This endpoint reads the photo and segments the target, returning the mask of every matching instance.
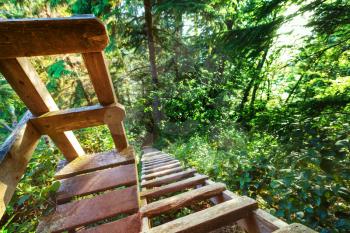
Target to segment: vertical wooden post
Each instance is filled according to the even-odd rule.
[[[8,59],[0,59],[0,71],[5,77],[9,83],[26,105],[33,115],[39,116],[50,111],[57,111],[58,108],[49,92],[40,79],[36,71],[27,58],[10,58]],[[57,133],[49,135],[66,158],[70,161],[79,156],[84,154],[84,151],[72,132],[68,131],[63,133]]]
[[[88,53],[83,53],[82,55],[91,80],[98,98],[100,104],[105,106],[113,103],[117,103],[114,88],[110,76],[107,65],[105,61],[103,52],[92,52]],[[119,152],[128,147],[128,144],[123,123],[115,121],[107,124],[109,128],[116,147]]]

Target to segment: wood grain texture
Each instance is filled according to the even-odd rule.
[[[105,152],[94,154],[81,156],[77,158],[71,162],[55,174],[55,178],[59,179],[71,177],[75,175],[86,173],[107,168],[114,167],[121,165],[130,164],[135,162],[135,159],[132,153],[124,155],[113,150],[114,151]]]
[[[175,167],[177,168],[172,168],[165,170],[157,172],[152,173],[147,175],[143,175],[142,178],[144,180],[149,180],[159,177],[172,174],[177,173],[183,171],[182,167]]]
[[[51,215],[44,218],[39,224],[37,230],[38,233],[49,232],[58,232],[66,230],[72,230],[77,227],[89,224],[124,213],[136,213],[138,210],[138,202],[137,187],[135,186],[126,189],[111,191],[90,199],[85,199],[57,206],[56,211]]]
[[[0,21],[0,58],[8,58],[60,54],[75,53],[98,52],[103,50],[109,42],[106,29],[102,22],[92,15],[83,15],[81,16],[65,18],[18,19],[4,20]]]
[[[10,59],[0,59],[0,71],[24,103],[33,114],[33,115],[38,116],[51,111],[57,111],[58,108],[47,89],[28,59],[26,58],[12,58]],[[68,160],[70,161],[79,156],[85,154],[81,146],[72,132],[58,133],[56,132],[50,136],[54,142]]]
[[[273,232],[276,233],[315,233],[317,232],[301,224],[295,223],[294,223],[277,230]]]
[[[142,175],[145,175],[150,174],[155,172],[159,172],[165,170],[173,168],[177,168],[182,166],[181,165],[180,162],[176,162],[176,163],[166,165],[157,167],[158,168],[145,169],[142,171]]]
[[[66,179],[60,180],[61,186],[57,192],[57,196],[56,198],[59,203],[68,202],[72,197],[77,196],[85,195],[97,192],[104,191],[116,187],[120,186],[124,186],[136,185],[137,182],[136,177],[136,170],[134,164],[124,165],[117,167],[101,170],[93,172],[86,174],[79,175]]]
[[[118,151],[121,151],[125,149],[129,146],[126,135],[123,123],[123,121],[116,121],[116,119],[111,123],[109,123],[107,124],[111,134],[113,140],[116,147]]]
[[[205,180],[209,177],[205,175],[196,175],[196,176],[186,179],[176,182],[166,185],[152,189],[149,189],[144,191],[140,194],[142,198],[150,198],[157,197],[171,193],[184,190],[188,188],[191,188],[196,186],[197,185],[204,184]]]
[[[218,195],[226,189],[224,184],[217,183],[217,184],[208,185],[179,194],[168,198],[162,199],[158,201],[150,203],[139,210],[142,216],[152,217],[174,210],[179,209],[188,205],[196,201],[204,200],[214,196]]]
[[[143,162],[156,160],[162,158],[171,158],[170,156],[163,154],[157,154],[157,155],[149,157],[142,157],[141,161]]]
[[[287,223],[277,218],[265,211],[261,209],[257,209],[253,211],[248,215],[237,221],[238,225],[248,232],[253,233],[270,233],[282,227],[288,226]],[[210,199],[216,204],[217,204],[234,199],[241,197],[237,195],[226,189],[222,194],[215,198]],[[214,182],[210,180],[206,180],[205,183],[208,184],[213,184]]]
[[[76,232],[79,233],[139,233],[141,229],[141,222],[140,215],[138,214],[134,214],[129,216],[128,216],[119,220],[107,223],[94,227],[78,231]]]
[[[0,149],[1,158],[4,158],[0,164],[0,219],[4,213],[6,209],[6,205],[10,202],[12,196],[15,191],[17,185],[25,171],[28,163],[40,139],[40,135],[38,131],[27,121],[31,116],[30,112],[27,112],[11,134],[6,140],[3,145]]]
[[[174,161],[179,161],[172,158],[163,158],[165,159],[160,159],[156,161],[148,162],[144,162],[142,163],[144,167],[150,166],[157,165],[167,162]]]
[[[47,134],[49,135],[53,133],[61,132],[95,126],[106,124],[113,122],[121,122],[125,115],[125,111],[123,106],[119,104],[113,104],[105,107],[98,105],[78,108],[58,111],[53,111],[32,119],[31,121],[39,131],[43,134]]]
[[[103,52],[92,52],[90,53],[83,53],[82,55],[85,65],[87,69],[92,83],[98,99],[101,105],[109,105],[117,102],[113,85],[110,76]]]
[[[145,166],[143,166],[143,168],[145,171],[149,169],[156,169],[156,168],[165,166],[170,165],[177,164],[180,162],[177,160],[172,160],[174,161],[164,162],[160,164]]]
[[[243,217],[247,216],[251,211],[257,208],[257,203],[252,199],[246,197],[243,197],[228,201],[227,201],[217,205],[189,215],[177,219],[172,221],[150,229],[148,233],[199,233],[208,232],[226,225],[231,224],[236,221]]]
[[[141,186],[141,187],[152,188],[150,187],[155,187],[171,183],[179,180],[193,176],[193,174],[197,171],[194,169],[187,169],[187,170],[177,173],[157,178],[153,180],[147,181],[142,181]]]

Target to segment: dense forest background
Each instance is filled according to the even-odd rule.
[[[195,167],[212,178],[226,183],[231,190],[257,199],[263,208],[288,222],[300,222],[320,232],[350,232],[350,2],[346,0],[230,0],[127,0],[123,1],[97,0],[0,0],[0,18],[51,17],[70,16],[74,14],[94,14],[104,22],[109,32],[110,42],[105,51],[117,97],[127,110],[126,128],[129,140],[137,149],[144,143],[154,141],[155,146],[177,156],[186,164]],[[34,232],[39,216],[50,211],[53,205],[52,192],[58,189],[58,184],[52,178],[61,155],[49,138],[43,138],[1,222],[1,232]],[[96,104],[97,100],[80,55],[68,55],[30,58],[60,108],[75,107]],[[26,108],[4,78],[0,75],[0,139],[2,143],[19,121]],[[86,151],[93,152],[112,149],[113,143],[106,127],[95,127],[75,132]]]

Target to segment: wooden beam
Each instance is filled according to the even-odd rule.
[[[48,91],[33,67],[27,58],[12,58],[10,59],[0,59],[0,71],[5,77],[9,83],[23,101],[30,111],[36,116],[41,115],[50,111],[57,111],[58,108]],[[85,153],[72,132],[63,132],[61,133],[56,133],[49,135],[66,158],[70,161],[79,156]]]
[[[142,175],[146,175],[161,171],[166,170],[172,168],[174,168],[181,167],[181,166],[180,162],[176,162],[178,163],[169,164],[169,165],[160,166],[156,168],[148,169],[143,169],[142,174]]]
[[[121,122],[125,115],[125,111],[123,106],[119,104],[113,104],[105,107],[98,105],[78,108],[58,111],[54,111],[50,112],[38,117],[31,119],[31,121],[35,126],[42,134],[46,134],[50,135],[51,133],[62,132],[70,130],[74,130],[89,127],[96,126],[104,124],[109,124],[112,122]]]
[[[157,197],[171,193],[184,190],[185,189],[193,187],[197,185],[204,184],[205,180],[209,177],[205,175],[196,175],[196,176],[166,185],[152,189],[146,190],[142,192],[141,193],[141,197],[144,198],[150,198]]]
[[[126,135],[125,130],[123,123],[123,121],[117,121],[115,118],[114,121],[110,123],[107,123],[109,129],[113,140],[116,147],[119,152],[120,150],[120,152],[129,147],[129,146]]]
[[[180,180],[186,178],[193,176],[193,174],[197,171],[194,169],[187,169],[187,170],[177,173],[169,175],[163,176],[164,177],[155,178],[154,180],[146,181],[142,181],[141,186],[142,187],[150,188],[159,186]]]
[[[149,180],[159,177],[176,173],[183,171],[182,167],[178,167],[174,168],[171,168],[166,170],[160,171],[153,173],[145,175],[142,176],[142,179],[145,180]]]
[[[92,15],[85,15],[75,17],[63,18],[19,19],[4,20],[0,21],[0,35],[5,35],[0,38],[0,58],[9,58],[35,56],[74,53],[98,52],[103,50],[109,42],[105,26],[103,24],[100,20]]]
[[[166,233],[170,232],[175,233],[193,233],[210,232],[210,231],[232,223],[232,221],[236,221],[243,217],[247,216],[251,211],[257,208],[257,204],[254,200],[247,197],[239,197],[241,198],[234,199],[200,211],[174,220],[156,227],[150,229],[149,233]]]
[[[109,105],[117,102],[113,85],[110,76],[107,65],[104,58],[104,54],[101,52],[95,52],[93,53],[83,53],[82,56],[89,74],[97,96],[99,101],[101,105]]]
[[[40,134],[32,125],[28,120],[31,116],[30,112],[27,112],[14,130],[11,134],[6,140],[0,149],[0,156],[3,160],[0,164],[0,219],[4,213],[6,209],[6,205],[9,203],[18,183],[25,171],[28,163],[38,143],[40,138]]]

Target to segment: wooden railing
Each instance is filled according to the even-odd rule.
[[[19,181],[24,173],[28,163],[39,141],[41,135],[48,135],[60,150],[69,162],[78,157],[85,154],[77,139],[71,130],[106,124],[110,131],[117,150],[121,151],[127,148],[128,144],[123,124],[125,113],[124,107],[117,103],[115,93],[104,57],[103,50],[107,45],[109,41],[105,27],[98,19],[91,15],[85,15],[77,17],[49,19],[7,20],[0,22],[0,71],[30,111],[23,118],[1,148],[0,153],[0,217],[4,214],[6,206],[9,202]],[[70,53],[81,53],[98,99],[99,105],[63,110],[59,109],[34,68],[26,57],[60,54],[68,54]]]

